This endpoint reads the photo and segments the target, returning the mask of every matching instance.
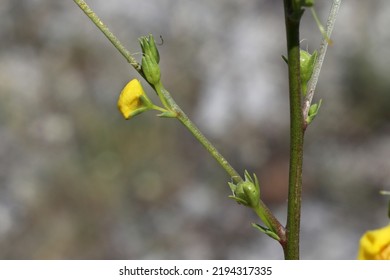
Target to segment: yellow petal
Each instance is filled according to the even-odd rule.
[[[371,231],[366,232],[362,237],[360,241],[360,246],[358,255],[358,259],[363,260],[390,260],[390,225],[383,228]]]
[[[136,110],[145,107],[141,99],[139,98],[143,95],[147,96],[146,95],[139,80],[135,79],[133,79],[124,87],[119,97],[118,102],[118,108],[119,110],[126,119],[129,119]]]

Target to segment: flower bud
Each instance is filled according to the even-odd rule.
[[[147,54],[144,54],[142,58],[142,70],[144,74],[146,79],[150,84],[155,85],[159,83],[161,75],[159,66],[155,59],[151,56]]]
[[[236,185],[232,183],[228,183],[233,193],[233,196],[228,196],[231,198],[235,200],[239,203],[252,208],[256,208],[259,204],[260,198],[260,190],[258,181],[256,175],[254,175],[254,180],[252,179],[247,171],[245,171],[245,181],[241,182]]]
[[[158,51],[154,38],[152,34],[150,34],[149,37],[143,37],[139,38],[140,43],[142,51],[144,55],[146,54],[154,58],[157,63],[158,64],[160,60],[159,52]]]
[[[121,112],[125,119],[128,119],[145,111],[153,108],[153,104],[144,91],[141,84],[138,79],[133,79],[124,87],[119,97],[117,105],[120,112]]]
[[[258,189],[252,182],[246,181],[239,184],[236,192],[236,196],[246,202],[245,204],[250,207],[252,207],[252,208],[257,206],[259,202],[259,193]]]
[[[317,51],[315,51],[311,54],[303,50],[300,50],[300,65],[301,83],[302,91],[303,95],[306,95],[307,91],[307,85],[311,78],[314,69],[314,65],[316,61],[317,57]]]
[[[315,103],[311,105],[308,112],[308,116],[306,120],[307,124],[310,124],[317,115],[321,106],[322,102],[322,99],[320,99],[319,104]]]

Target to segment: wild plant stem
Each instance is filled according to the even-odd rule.
[[[301,106],[301,92],[300,69],[300,44],[299,33],[300,19],[301,15],[300,11],[294,10],[293,0],[284,0],[286,33],[287,41],[288,63],[289,88],[290,104],[290,159],[289,180],[288,203],[287,223],[286,227],[287,239],[287,244],[284,251],[285,259],[299,259],[300,224],[301,202],[302,180],[303,148],[304,133],[303,124],[303,118]]]
[[[141,66],[135,59],[131,54],[121,43],[116,37],[100,19],[94,11],[89,7],[85,1],[81,0],[74,0],[74,1],[80,8],[90,19],[107,38],[114,46],[137,71],[142,75]]]
[[[203,134],[197,127],[189,118],[178,105],[171,96],[169,92],[165,89],[160,81],[159,83],[155,85],[155,89],[160,97],[161,94],[163,101],[164,99],[166,103],[166,107],[170,108],[176,115],[176,117],[192,134],[204,147],[229,175],[236,184],[243,181],[242,177],[219,152],[207,138]]]
[[[234,182],[237,183],[243,182],[243,178],[218,151],[213,145],[187,116],[180,108],[176,103],[171,104],[172,108],[176,108],[177,117],[179,120],[193,135],[226,171]],[[284,249],[286,237],[285,233],[285,229],[280,223],[263,201],[260,199],[259,203],[259,207],[260,211],[255,212],[264,223],[280,237],[280,241],[279,241]]]
[[[322,66],[326,53],[329,39],[331,36],[340,5],[341,5],[341,0],[334,0],[327,20],[326,28],[326,32],[327,38],[323,37],[320,48],[318,52],[318,57],[315,64],[312,76],[307,86],[307,95],[304,101],[303,106],[303,112],[304,120],[306,120],[308,116],[309,110],[312,103],[313,98],[318,80]]]
[[[177,114],[177,118],[192,134],[204,147],[220,165],[230,176],[234,183],[238,183],[243,182],[243,178],[230,164],[219,152],[214,146],[203,134],[181,109],[173,99],[168,91],[167,92],[161,83],[156,86],[156,90],[161,92],[164,96],[168,103],[170,108]],[[285,229],[280,223],[263,201],[260,198],[259,205],[259,209],[256,213],[262,221],[280,237],[280,241],[279,241],[284,249],[286,237],[285,233]],[[261,213],[259,216],[259,212]]]
[[[211,143],[200,131],[192,122],[176,103],[172,98],[168,91],[164,89],[161,83],[155,86],[157,92],[165,97],[161,99],[167,101],[169,107],[170,107],[178,114],[178,118],[184,125],[206,149],[212,155],[231,177],[233,181],[238,182],[242,182],[243,180],[239,174],[217,150]],[[142,73],[141,69],[141,65],[134,59],[130,53],[122,44],[116,37],[100,19],[87,4],[84,0],[75,0],[74,1],[84,12],[98,28],[109,40],[115,47],[126,59],[138,72]]]
[[[170,109],[177,114],[177,118],[193,135],[205,148],[229,175],[234,182],[237,183],[243,182],[243,178],[218,151],[187,116],[172,98],[168,91],[165,90],[161,83],[153,87],[160,94],[162,94]],[[85,2],[81,0],[73,0],[84,12],[97,27],[109,40],[114,46],[136,70],[141,76],[145,78],[141,66],[108,28]],[[266,221],[279,236],[281,240],[280,243],[284,248],[286,237],[284,228],[272,213],[262,200],[260,200],[259,204],[264,214],[262,217],[265,217]]]

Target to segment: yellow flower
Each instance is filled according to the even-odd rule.
[[[383,228],[371,231],[366,232],[362,237],[360,241],[360,246],[358,255],[358,259],[363,260],[390,260],[390,224]]]
[[[120,112],[121,112],[125,119],[128,119],[147,110],[155,108],[154,106],[144,91],[142,86],[139,80],[133,79],[125,86],[120,95],[118,101],[118,108]]]

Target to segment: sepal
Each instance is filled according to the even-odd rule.
[[[158,64],[155,59],[151,56],[147,54],[144,54],[142,58],[142,70],[144,75],[146,79],[150,84],[155,85],[159,83],[161,77],[160,68]]]
[[[152,57],[157,63],[158,64],[160,60],[159,52],[156,45],[154,38],[152,34],[150,34],[149,37],[144,36],[139,38],[140,45],[143,53],[144,55],[146,54]]]

